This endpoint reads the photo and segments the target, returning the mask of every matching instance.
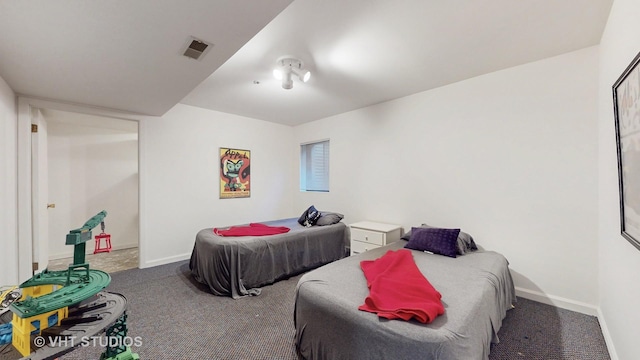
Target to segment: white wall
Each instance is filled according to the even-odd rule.
[[[141,127],[140,138],[145,160],[146,174],[141,187],[144,191],[146,215],[146,245],[143,266],[151,266],[187,258],[191,255],[197,231],[205,228],[299,216],[292,212],[292,198],[297,185],[293,183],[295,172],[290,166],[293,154],[290,145],[293,131],[291,127],[179,104],[160,118],[144,121]],[[250,198],[230,199],[219,199],[219,157],[218,153],[220,146],[251,150],[251,194]]]
[[[636,19],[640,11],[640,2],[633,0],[616,0],[613,5],[607,25],[600,44],[599,128],[599,258],[600,308],[608,330],[605,335],[612,339],[618,359],[640,359],[640,348],[637,343],[637,336],[640,332],[640,311],[638,305],[640,297],[640,252],[620,235],[620,222],[616,150],[612,92],[612,86],[640,50],[640,22]]]
[[[17,270],[17,199],[16,195],[17,183],[17,106],[15,93],[0,76],[0,252],[3,256],[0,262],[0,286],[8,284],[14,284],[18,281]]]
[[[55,203],[56,207],[48,210],[49,218],[49,258],[53,259],[73,256],[73,246],[65,245],[66,236],[70,230],[81,227],[87,220],[102,210],[108,211],[105,220],[106,232],[110,234],[113,249],[120,249],[138,246],[139,221],[138,204],[138,145],[137,122],[96,117],[87,115],[45,111],[48,128],[49,203]],[[94,241],[87,242],[86,253],[93,253]],[[93,235],[98,235],[102,229],[98,226],[93,231]]]
[[[597,274],[597,100],[597,48],[593,47],[490,74],[296,127],[294,145],[318,139],[331,138],[330,193],[297,193],[294,205],[299,212],[313,203],[320,209],[341,212],[348,223],[366,219],[403,225],[406,229],[424,222],[440,227],[460,227],[471,234],[483,248],[502,252],[509,260],[516,285],[530,297],[595,314],[598,301]]]

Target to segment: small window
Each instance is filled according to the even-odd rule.
[[[300,191],[308,191],[329,192],[329,140],[305,144],[301,145],[300,180]]]

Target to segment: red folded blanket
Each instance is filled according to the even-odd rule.
[[[365,275],[370,292],[369,296],[365,299],[365,303],[357,309],[375,313],[382,318],[407,320],[414,318],[423,323],[430,323],[439,315],[443,314],[445,310],[441,302],[441,295],[429,282],[420,271],[416,265],[410,250],[402,249],[395,251],[389,251],[381,257],[375,260],[361,261],[360,265]]]
[[[282,226],[271,226],[259,223],[251,223],[247,226],[233,226],[227,229],[220,230],[220,229],[214,227],[213,231],[216,235],[223,236],[257,236],[272,235],[284,233],[291,231],[289,228]]]

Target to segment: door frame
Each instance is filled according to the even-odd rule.
[[[32,210],[32,181],[34,181],[31,164],[32,154],[32,142],[31,129],[33,108],[48,109],[121,119],[138,121],[138,197],[139,231],[138,237],[139,251],[139,268],[145,267],[146,262],[146,221],[145,190],[144,186],[146,178],[145,150],[145,121],[156,119],[151,116],[136,115],[109,109],[70,104],[48,100],[18,96],[17,152],[17,210],[18,264],[18,283],[25,281],[33,276],[32,265],[33,260],[32,245],[34,236],[32,228],[34,220]]]
[[[41,272],[48,267],[48,175],[47,153],[48,151],[47,136],[47,123],[42,114],[41,110],[31,107],[32,124],[37,125],[37,131],[32,131],[31,138],[32,144],[31,148],[32,152],[31,164],[32,178],[32,233],[33,237],[32,246],[33,263],[38,265],[33,267],[34,272]]]

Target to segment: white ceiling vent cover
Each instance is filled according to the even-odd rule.
[[[198,60],[214,45],[209,44],[201,40],[191,37],[188,42],[188,46],[183,55],[190,58]]]

